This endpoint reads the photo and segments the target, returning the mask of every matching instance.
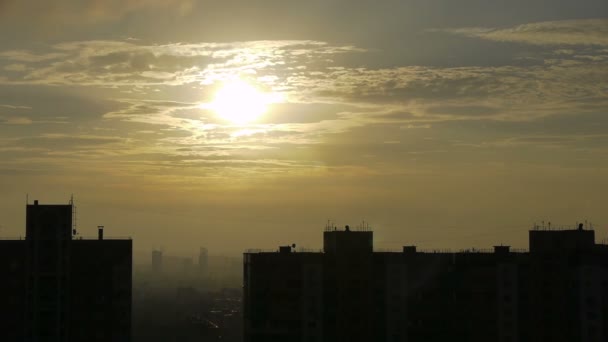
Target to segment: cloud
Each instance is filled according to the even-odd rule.
[[[110,99],[105,99],[105,94],[102,89],[98,89],[94,92],[76,87],[69,89],[61,87],[52,87],[36,85],[0,85],[0,110],[7,113],[18,114],[27,112],[27,116],[35,122],[46,121],[64,121],[68,120],[73,123],[99,118],[105,113],[119,107],[120,104]]]
[[[582,134],[576,135],[562,134],[558,135],[542,134],[535,135],[523,135],[485,142],[478,147],[487,148],[515,148],[530,147],[548,149],[570,150],[579,153],[591,151],[602,151],[608,153],[608,135],[604,134]]]
[[[5,66],[3,69],[7,71],[19,72],[23,72],[27,70],[29,68],[24,64],[20,64],[14,63],[16,64],[10,64]]]
[[[61,43],[51,46],[51,51],[38,54],[26,51],[4,52],[5,56],[26,56],[31,62],[22,62],[29,68],[20,75],[5,80],[6,85],[22,84],[86,87],[102,88],[122,105],[103,112],[106,119],[162,125],[189,132],[206,131],[223,123],[199,108],[198,104],[208,100],[218,82],[235,75],[240,75],[257,83],[263,88],[280,92],[286,96],[288,104],[277,105],[261,124],[268,125],[264,132],[298,132],[301,142],[316,141],[304,137],[312,126],[327,134],[372,123],[395,123],[403,127],[425,125],[447,120],[475,120],[481,117],[496,120],[530,120],[567,112],[585,113],[606,107],[608,100],[605,94],[608,76],[608,52],[598,49],[570,51],[563,49],[545,53],[540,63],[522,65],[449,67],[406,66],[386,68],[349,67],[333,60],[338,55],[364,53],[364,49],[353,46],[334,45],[318,41],[262,41],[219,43],[184,43],[148,45],[132,41],[81,41]],[[62,55],[33,68],[41,56],[48,56],[53,54]],[[161,98],[171,98],[170,93],[184,100],[160,103]],[[260,136],[260,132],[239,138]]]
[[[587,61],[550,57],[541,65],[530,66],[466,67],[443,68],[414,66],[385,69],[351,69],[329,70],[321,74],[302,74],[288,77],[286,81],[300,100],[363,105],[387,111],[412,113],[411,121],[422,120],[476,119],[481,116],[501,120],[528,120],[566,112],[584,112],[603,109],[608,103],[605,90],[608,85],[608,64],[602,59]]]
[[[0,124],[15,125],[28,125],[32,123],[32,120],[28,118],[24,117],[16,117],[14,116],[4,117],[0,115]]]
[[[608,19],[581,19],[577,20],[550,21],[525,24],[509,28],[489,28],[477,27],[446,29],[435,29],[429,31],[436,32],[446,32],[457,35],[496,41],[521,43],[539,45],[587,45],[608,46]]]
[[[257,41],[249,42],[146,45],[131,41],[85,41],[56,44],[41,57],[54,53],[67,56],[46,61],[44,65],[4,83],[70,86],[82,87],[115,88],[123,94],[121,98],[113,91],[112,100],[122,104],[102,113],[108,119],[165,126],[195,134],[224,124],[198,107],[199,102],[208,100],[217,82],[235,75],[242,75],[269,89],[285,93],[288,104],[275,106],[264,122],[266,139],[272,131],[272,138],[285,143],[287,138],[307,143],[319,140],[310,132],[313,127],[320,130],[318,136],[373,123],[395,123],[403,127],[425,125],[447,120],[475,120],[481,117],[496,120],[530,120],[567,112],[587,112],[605,108],[608,101],[605,95],[608,76],[608,52],[593,50],[570,53],[562,49],[545,55],[543,61],[534,65],[449,67],[407,66],[375,69],[362,67],[347,67],[327,58],[342,54],[360,54],[366,50],[352,46],[341,46],[315,41]],[[34,53],[20,51],[9,56],[23,55],[33,61],[25,65],[38,63]],[[178,94],[184,101],[159,101],[172,96],[167,94]],[[239,139],[260,137],[261,132],[243,135]],[[277,132],[291,132],[291,136],[279,136]]]
[[[56,60],[67,56],[66,54],[54,52],[55,53],[48,53],[36,54],[29,51],[23,50],[12,50],[0,52],[0,59],[6,59],[11,61],[26,62],[30,63],[41,62],[51,60]]]
[[[162,136],[157,138],[158,147],[165,150],[177,147],[226,146],[242,145],[251,147],[262,148],[276,144],[312,144],[319,143],[324,135],[343,132],[353,127],[364,125],[366,121],[361,117],[366,110],[352,106],[288,104],[280,105],[282,114],[288,118],[292,112],[296,114],[293,119],[271,120],[280,113],[275,113],[267,118],[263,119],[246,126],[234,126],[218,118],[214,114],[201,110],[197,103],[189,103],[133,99],[122,99],[123,107],[115,111],[105,113],[104,118],[108,121],[114,121],[118,120],[124,123],[153,125],[156,132],[163,132]],[[322,117],[312,114],[310,120],[302,116],[302,110],[314,108],[325,110]],[[169,137],[167,132],[173,132]]]
[[[269,84],[276,80],[276,72],[307,64],[325,62],[331,56],[338,54],[360,52],[364,50],[351,46],[334,46],[324,42],[303,40],[299,41],[258,41],[223,43],[182,43],[158,45],[144,45],[129,41],[87,41],[60,43],[51,47],[51,52],[37,54],[27,50],[12,50],[0,52],[0,59],[22,62],[21,73],[5,77],[5,83],[63,85],[131,86],[136,85],[146,86],[155,85],[180,85],[193,83],[210,84],[234,75],[248,75]],[[44,66],[36,64],[45,60]]]
[[[4,17],[9,20],[16,17],[27,17],[36,19],[43,22],[62,22],[62,24],[88,24],[119,19],[131,13],[147,10],[167,11],[181,15],[187,15],[194,7],[197,1],[191,0],[60,0],[48,1],[26,0],[4,0],[0,2],[0,17]]]
[[[47,133],[40,136],[41,137],[31,138],[28,140],[33,141],[44,141],[47,143],[52,142],[58,145],[71,145],[81,147],[85,146],[86,147],[124,142],[125,140],[124,138],[108,136],[90,135],[73,135],[57,133]]]
[[[7,105],[8,104],[6,104],[0,104],[0,107],[3,108],[11,109],[15,109],[28,110],[33,108],[29,106]]]
[[[166,169],[196,177],[196,170],[207,176],[220,176],[225,172],[284,172],[288,170],[314,170],[325,167],[355,167],[364,159],[372,165],[403,163],[394,156],[430,160],[450,151],[469,151],[484,145],[482,122],[516,123],[542,121],[557,115],[577,116],[602,111],[607,107],[608,52],[592,48],[574,48],[543,52],[536,63],[494,66],[443,67],[415,65],[375,68],[345,63],[352,55],[363,56],[366,49],[317,41],[262,41],[219,43],[146,44],[139,41],[96,41],[62,42],[36,52],[24,50],[10,51],[1,55],[9,63],[18,62],[26,67],[4,78],[0,101],[11,106],[29,106],[33,109],[27,113],[39,138],[18,141],[37,150],[31,158],[53,162],[67,160],[92,166],[102,160],[121,169],[161,175]],[[257,122],[244,126],[231,125],[199,105],[209,100],[219,81],[238,74],[267,90],[278,91],[285,95],[286,102],[271,106],[270,112]],[[46,132],[40,121],[59,117],[79,128],[77,134],[68,136],[69,128],[55,126]],[[529,146],[534,144],[503,140],[510,146]],[[460,127],[478,127],[470,136]],[[443,130],[451,122],[457,129]],[[4,109],[13,116],[14,107]],[[53,131],[57,136],[42,135]]]

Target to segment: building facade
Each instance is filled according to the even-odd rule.
[[[103,239],[103,228],[99,227],[98,239],[75,238],[72,224],[73,205],[40,205],[37,200],[26,208],[26,236],[24,240],[0,240],[0,273],[3,280],[0,284],[0,328],[3,335],[2,340],[35,342],[42,341],[130,341],[131,324],[132,244],[131,239]]]
[[[328,229],[324,232],[324,250],[317,252],[302,252],[285,245],[275,252],[250,251],[244,254],[244,334],[246,342],[273,341],[531,341],[606,341],[608,333],[608,246],[595,244],[594,230],[533,230],[529,232],[529,252],[513,251],[507,246],[497,246],[490,250],[469,250],[457,252],[420,252],[413,246],[405,246],[400,252],[373,252],[373,232],[366,230],[351,231],[347,226],[344,230]]]

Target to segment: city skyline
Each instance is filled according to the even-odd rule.
[[[24,226],[23,204],[26,194],[45,203],[66,203],[74,193],[81,232],[95,236],[97,225],[104,225],[112,235],[133,237],[135,254],[148,259],[150,250],[162,246],[169,251],[197,251],[202,244],[213,254],[237,255],[247,248],[270,248],[291,243],[316,248],[318,233],[329,219],[341,226],[366,221],[373,225],[379,248],[398,248],[404,243],[430,248],[466,248],[502,244],[525,247],[525,231],[544,220],[567,226],[586,220],[593,222],[599,240],[608,235],[608,214],[603,203],[608,182],[608,5],[605,0],[461,1],[438,0],[384,1],[257,1],[131,0],[127,1],[61,0],[51,2],[6,0],[0,2],[0,237],[18,237]]]
[[[173,272],[186,266],[190,268],[204,264],[202,255],[209,256],[207,247],[199,247],[199,254],[194,250],[176,249],[166,248],[166,243],[148,248],[140,247],[134,254],[134,261],[139,267],[148,265],[150,261],[150,251],[152,255],[152,269],[154,269],[155,258],[168,258],[172,261],[169,270]],[[519,252],[528,251],[528,246],[519,244],[511,245],[502,241],[494,241],[487,245],[472,244],[459,246],[451,244],[433,244],[423,240],[410,240],[406,241],[392,241],[390,245],[382,244],[374,245],[373,250],[379,252],[400,251],[404,248],[411,246],[425,252],[445,252],[449,253],[462,252],[475,252],[486,251],[491,247],[501,246],[510,247]],[[268,240],[261,246],[250,245],[236,254],[249,253],[257,251],[278,251],[283,247],[288,246],[295,251],[324,251],[318,240],[311,245],[302,245],[299,241],[291,239],[289,235],[279,235]],[[565,224],[542,220],[527,227],[522,227],[511,230],[514,234],[531,231],[552,231],[556,232],[574,230],[596,231],[599,226],[588,220],[577,220],[570,224]],[[73,225],[72,240],[89,240],[102,239],[105,226],[88,227],[82,232],[78,226],[77,208],[73,196],[68,203],[44,203],[48,206],[72,207]],[[335,221],[327,220],[324,227],[316,227],[317,233],[321,231],[325,232],[350,230],[358,232],[373,231],[378,231],[375,226],[364,220],[353,225],[349,224],[341,226]],[[25,240],[27,235],[22,233],[17,236],[1,236],[0,240],[12,239]],[[127,230],[125,235],[110,235],[109,239],[133,239]],[[608,239],[602,235],[598,234],[599,244],[606,244]],[[26,199],[27,206],[39,204],[39,200],[30,200]],[[461,238],[471,238],[474,242],[478,236],[461,236]],[[217,253],[210,256],[222,258],[224,253]],[[276,240],[281,244],[271,245],[268,241]],[[441,238],[434,241],[446,241]]]
[[[604,341],[607,319],[604,315],[608,288],[605,259],[608,245],[595,242],[595,232],[580,224],[577,228],[564,230],[537,227],[529,231],[529,251],[513,250],[509,246],[497,245],[490,249],[451,251],[440,250],[422,251],[411,245],[392,251],[378,251],[373,248],[373,230],[366,226],[358,229],[330,227],[323,232],[323,251],[299,251],[290,246],[281,246],[275,251],[252,250],[244,253],[243,300],[244,342],[293,340],[298,341],[505,341]]]

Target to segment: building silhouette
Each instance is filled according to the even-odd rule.
[[[537,227],[529,232],[529,251],[516,251],[507,246],[496,246],[490,250],[465,250],[457,252],[420,251],[414,246],[406,246],[399,252],[373,252],[373,232],[367,228],[352,230],[347,226],[343,231],[329,226],[324,233],[324,250],[316,252],[297,250],[291,246],[281,246],[278,251],[266,252],[252,249],[244,254],[244,338],[246,342],[269,341],[526,341],[606,341],[608,333],[608,246],[595,243],[594,230],[584,230],[582,224],[579,229],[563,230],[542,230]]]
[[[76,341],[131,341],[131,330],[132,241],[128,239],[104,239],[102,227],[98,227],[97,239],[76,238],[73,223],[73,205],[41,205],[35,202],[26,206],[26,236],[24,240],[0,240],[0,306],[0,331],[3,341],[51,342]]]

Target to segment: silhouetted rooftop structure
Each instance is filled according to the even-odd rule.
[[[244,334],[246,342],[267,341],[560,341],[604,341],[608,333],[608,250],[604,245],[595,244],[593,231],[581,228],[565,230],[530,230],[529,252],[498,245],[491,249],[472,249],[455,252],[443,251],[421,251],[411,244],[398,251],[373,252],[371,229],[356,230],[327,227],[324,232],[324,251],[315,252],[301,252],[283,247],[277,252],[250,251],[244,254]]]
[[[106,239],[103,235],[103,227],[98,227],[98,239],[85,239],[77,237],[73,221],[73,205],[41,205],[37,201],[26,206],[26,236],[24,240],[0,240],[0,277],[5,280],[0,283],[0,325],[1,339],[7,341],[121,341],[130,341],[131,327],[131,287],[132,243],[131,239]]]
[[[585,230],[581,228],[574,230],[533,230],[529,231],[529,245],[531,253],[546,253],[578,250],[582,251],[594,248],[595,242],[595,234],[593,230]]]

